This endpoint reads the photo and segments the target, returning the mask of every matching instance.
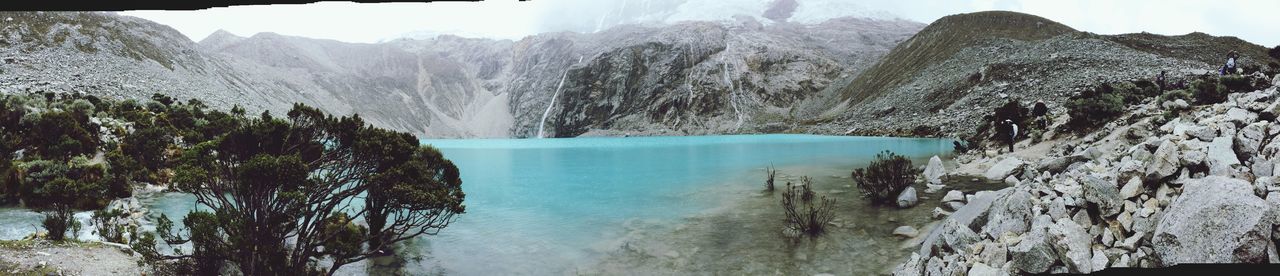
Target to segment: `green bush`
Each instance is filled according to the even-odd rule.
[[[1161,95],[1159,99],[1161,103],[1168,101],[1174,101],[1178,99],[1181,99],[1189,103],[1195,103],[1192,92],[1185,89],[1178,89],[1176,90],[1170,90]]]
[[[897,155],[889,151],[885,151],[876,155],[874,160],[865,168],[859,168],[854,170],[851,175],[858,188],[862,191],[862,195],[870,200],[872,204],[893,204],[897,195],[911,185],[919,173],[910,160],[903,156]]]
[[[1097,127],[1123,113],[1125,106],[1123,96],[1112,93],[1099,93],[1095,91],[1082,94],[1069,100],[1066,105],[1067,110],[1070,120],[1065,124],[1070,130],[1082,133]]]
[[[1191,82],[1190,88],[1194,94],[1195,103],[1200,105],[1221,103],[1226,100],[1229,93],[1227,87],[1214,79],[1198,79]]]

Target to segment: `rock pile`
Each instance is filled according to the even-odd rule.
[[[1002,179],[1015,175],[1028,177],[1003,190],[967,195],[953,190],[943,197],[944,206],[956,207],[953,215],[936,208],[935,217],[947,216],[940,226],[928,232],[920,249],[894,270],[894,275],[956,275],[964,273],[990,275],[1040,273],[1088,273],[1112,267],[1162,267],[1185,263],[1280,263],[1277,244],[1280,239],[1280,184],[1275,175],[1280,154],[1280,126],[1271,112],[1280,112],[1280,99],[1275,86],[1264,90],[1231,94],[1225,103],[1187,108],[1178,118],[1164,120],[1161,106],[1177,104],[1149,102],[1130,109],[1130,113],[1078,141],[1058,146],[1078,151],[1027,163],[1009,156],[987,171],[987,179]]]

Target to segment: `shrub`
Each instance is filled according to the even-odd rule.
[[[765,191],[769,191],[770,192],[774,191],[775,187],[774,183],[776,174],[778,172],[771,166],[766,169],[767,175],[767,179],[765,183]]]
[[[68,207],[61,207],[53,210],[44,212],[45,216],[42,222],[42,226],[48,231],[47,239],[55,241],[61,241],[65,239],[67,231],[77,227],[73,227],[73,224],[78,224],[78,222],[74,220],[71,209]]]
[[[824,233],[826,224],[830,222],[834,216],[832,208],[834,201],[823,196],[818,201],[808,200],[797,200],[797,197],[803,197],[804,190],[801,188],[789,183],[782,194],[782,204],[787,219],[788,227],[806,235],[810,237],[816,237]]]
[[[867,198],[874,204],[892,204],[898,194],[911,185],[919,173],[914,167],[909,159],[903,156],[897,155],[889,151],[885,151],[876,155],[875,159],[865,168],[855,169],[852,173],[851,177],[862,192],[863,196]]]
[[[1228,92],[1227,87],[1217,81],[1210,79],[1198,79],[1191,82],[1190,87],[1194,96],[1196,104],[1213,104],[1220,103],[1226,100]]]
[[[812,178],[804,175],[801,179],[801,183],[800,187],[801,191],[800,195],[802,201],[807,202],[812,201],[815,195],[812,189]]]
[[[121,222],[128,218],[128,214],[120,210],[98,210],[93,213],[92,218],[94,225],[99,236],[104,240],[117,243],[127,243],[126,237],[132,236],[127,234],[136,230],[136,228]]]
[[[1092,129],[1113,118],[1121,114],[1125,108],[1123,96],[1112,93],[1102,93],[1098,91],[1087,92],[1069,100],[1066,105],[1067,110],[1070,120],[1065,124],[1071,130],[1082,133]]]
[[[1173,101],[1179,99],[1181,99],[1189,103],[1195,102],[1192,92],[1185,89],[1178,89],[1176,90],[1170,90],[1161,95],[1159,99],[1161,103],[1168,101]]]
[[[1275,47],[1268,50],[1268,55],[1274,59],[1280,59],[1280,45],[1275,46]]]

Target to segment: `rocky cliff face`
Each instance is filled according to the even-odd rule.
[[[252,110],[282,111],[296,101],[339,114],[357,113],[374,125],[412,132],[421,137],[570,137],[579,135],[752,133],[784,131],[796,123],[794,103],[832,96],[822,90],[861,71],[922,26],[914,22],[839,19],[811,25],[782,23],[766,26],[746,16],[735,22],[688,22],[665,26],[621,26],[593,34],[549,33],[514,41],[441,36],[427,40],[400,40],[374,44],[347,43],[265,33],[243,38],[220,31],[194,44],[170,28],[144,20],[103,13],[36,13],[4,13],[1,17],[13,19],[0,30],[6,36],[0,48],[7,61],[0,74],[7,91],[52,91],[81,92],[144,99],[154,92],[201,99],[216,106],[242,105]]]

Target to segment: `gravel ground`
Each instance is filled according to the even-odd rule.
[[[97,243],[69,243],[55,244],[42,241],[35,242],[16,242],[22,245],[12,245],[0,246],[0,268],[4,268],[0,274],[16,274],[36,271],[67,275],[143,275],[147,271],[138,265],[139,257],[125,252],[121,248]]]

